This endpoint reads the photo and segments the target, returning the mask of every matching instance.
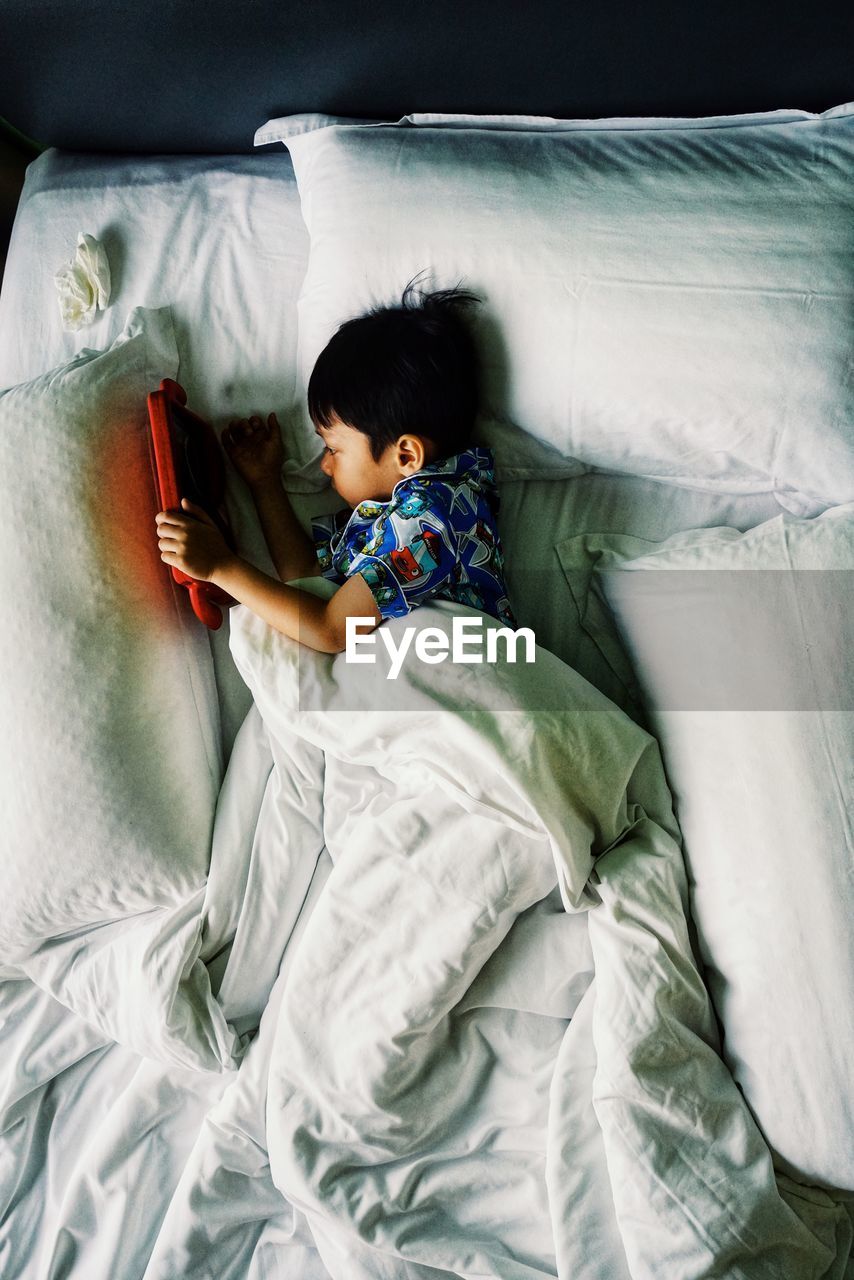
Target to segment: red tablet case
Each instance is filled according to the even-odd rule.
[[[180,510],[181,499],[186,498],[201,507],[217,525],[230,548],[234,550],[234,538],[224,509],[225,473],[222,455],[212,426],[186,408],[187,397],[183,388],[171,379],[163,379],[159,388],[148,396],[152,461],[161,510]],[[192,578],[175,567],[170,567],[174,580],[188,590],[191,604],[196,616],[211,629],[219,629],[222,621],[221,608],[235,603],[234,599],[214,584]]]

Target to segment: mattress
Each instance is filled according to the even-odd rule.
[[[297,1026],[292,987],[316,944],[311,918],[351,839],[370,857],[363,832],[346,825],[360,803],[359,773],[343,766],[310,863],[281,863],[295,816],[271,785],[287,733],[272,745],[232,652],[228,626],[211,636],[224,760],[228,765],[217,817],[220,832],[206,892],[207,932],[202,952],[227,1017],[254,1045],[239,1070],[204,1073],[153,1060],[117,1044],[13,969],[0,984],[4,1013],[2,1095],[6,1204],[0,1234],[2,1274],[17,1277],[262,1277],[426,1280],[438,1274],[524,1276],[569,1275],[601,1280],[646,1273],[626,1257],[613,1213],[602,1141],[589,1097],[594,1072],[592,958],[583,915],[564,914],[556,889],[520,906],[511,950],[477,978],[483,1004],[500,1011],[477,1025],[481,1056],[504,1064],[491,1080],[490,1106],[511,1111],[520,1104],[516,1075],[536,1081],[518,1125],[534,1149],[549,1127],[548,1195],[534,1178],[489,1189],[489,1164],[481,1167],[480,1213],[454,1254],[438,1219],[415,1242],[433,1241],[434,1251],[407,1250],[407,1230],[395,1234],[396,1261],[389,1263],[373,1226],[353,1207],[350,1236],[327,1228],[315,1202],[284,1199],[272,1181],[264,1127],[272,1086],[279,1100],[285,1086],[270,1065],[280,1060],[282,1026]],[[297,307],[309,246],[288,156],[101,158],[48,151],[30,167],[12,239],[0,303],[0,387],[26,382],[89,348],[107,348],[134,307],[171,307],[179,354],[178,376],[193,408],[220,428],[233,417],[276,410],[289,443],[297,446],[302,417],[295,407]],[[746,531],[780,514],[773,494],[726,496],[603,471],[570,478],[515,480],[502,484],[499,520],[511,597],[520,624],[534,628],[539,644],[617,697],[571,609],[556,543],[573,535],[618,533],[658,542],[681,530],[724,525]],[[61,326],[53,275],[71,256],[80,231],[96,236],[106,247],[114,283],[110,305],[87,330],[72,335]],[[232,476],[226,497],[241,551],[262,568],[272,568],[248,496]],[[828,1276],[842,1276],[850,1231],[836,1206],[818,1205],[810,1228],[826,1254]],[[490,1213],[500,1220],[511,1194],[523,1196],[527,1229],[504,1239],[505,1261],[475,1248]],[[327,491],[299,492],[290,495],[301,522],[338,505]],[[309,780],[317,766],[313,744],[293,741],[287,762]],[[603,926],[598,947],[619,956],[620,909],[614,908],[612,935]],[[420,1205],[418,1176],[394,1192]],[[337,993],[316,979],[332,1020]],[[542,974],[564,975],[552,990]],[[773,1275],[772,1268],[730,1274]]]

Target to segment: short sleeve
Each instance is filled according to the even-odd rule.
[[[377,609],[384,618],[405,616],[415,607],[424,603],[441,592],[453,578],[458,566],[457,540],[454,530],[439,508],[432,506],[409,518],[399,507],[384,524],[379,546],[369,544],[351,565],[351,573],[358,572],[365,580],[372,593]]]
[[[334,582],[343,584],[347,575],[336,566],[334,554],[350,515],[349,511],[343,510],[330,514],[311,517],[311,531],[317,557],[322,575]]]

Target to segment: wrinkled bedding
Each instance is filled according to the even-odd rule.
[[[533,664],[478,669],[405,663],[393,707],[376,710],[382,648],[372,680],[339,657],[309,654],[241,608],[232,611],[232,651],[256,701],[236,741],[219,803],[211,873],[203,910],[203,948],[223,1012],[246,1048],[238,1069],[216,1074],[147,1059],[115,1045],[25,981],[3,983],[6,1016],[37,1049],[3,1067],[0,1268],[4,1276],[291,1277],[369,1280],[463,1277],[842,1277],[850,1243],[850,1220],[830,1198],[777,1183],[766,1146],[721,1059],[711,1006],[692,953],[681,855],[655,742],[577,675],[543,650]],[[421,622],[449,630],[456,605],[426,607]],[[50,1116],[64,1118],[61,1142],[39,1156]],[[545,687],[561,694],[558,712],[544,706]]]
[[[233,642],[259,706],[234,671],[225,627],[214,640],[223,743],[230,760],[217,807],[208,884],[165,929],[197,930],[224,1035],[202,1054],[192,1022],[175,1017],[166,974],[141,965],[130,977],[105,965],[90,1023],[35,985],[46,962],[74,978],[78,942],[87,958],[109,935],[101,929],[21,970],[0,971],[0,1275],[5,1280],[204,1280],[418,1280],[450,1274],[623,1280],[624,1276],[842,1278],[852,1239],[849,1216],[828,1194],[774,1177],[768,1153],[718,1054],[718,1034],[693,956],[684,873],[657,752],[650,740],[555,659],[543,685],[523,670],[463,682],[447,665],[398,691],[410,708],[372,723],[341,710],[341,698],[376,696],[385,674],[345,681],[338,658],[293,670],[269,633],[248,630],[233,612]],[[292,378],[296,299],[305,264],[305,239],[287,161],[87,158],[50,152],[32,169],[5,278],[0,316],[0,378],[7,383],[41,374],[80,346],[60,329],[51,276],[81,228],[100,234],[112,255],[115,302],[85,337],[90,346],[108,345],[132,304],[171,305],[178,327],[182,377],[195,408],[216,418],[286,403]],[[552,543],[562,533],[610,529],[654,538],[698,524],[752,525],[776,512],[772,500],[715,499],[622,476],[590,475],[562,485],[540,480],[505,486],[501,521],[514,594],[545,643],[596,678],[602,674],[566,610]],[[263,565],[264,553],[243,493],[229,494],[243,546]],[[400,762],[433,741],[425,772]],[[267,681],[265,644],[282,685]],[[303,513],[321,509],[318,495],[306,495]]]

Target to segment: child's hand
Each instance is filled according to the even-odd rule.
[[[279,479],[284,460],[284,453],[279,425],[275,414],[271,412],[265,425],[260,417],[254,416],[248,419],[231,421],[221,434],[222,443],[234,467],[251,488],[270,481]]]
[[[215,524],[201,508],[183,498],[181,505],[187,514],[175,511],[162,511],[157,514],[156,521],[161,559],[167,564],[198,580],[210,581],[220,568],[224,568],[234,557]]]

